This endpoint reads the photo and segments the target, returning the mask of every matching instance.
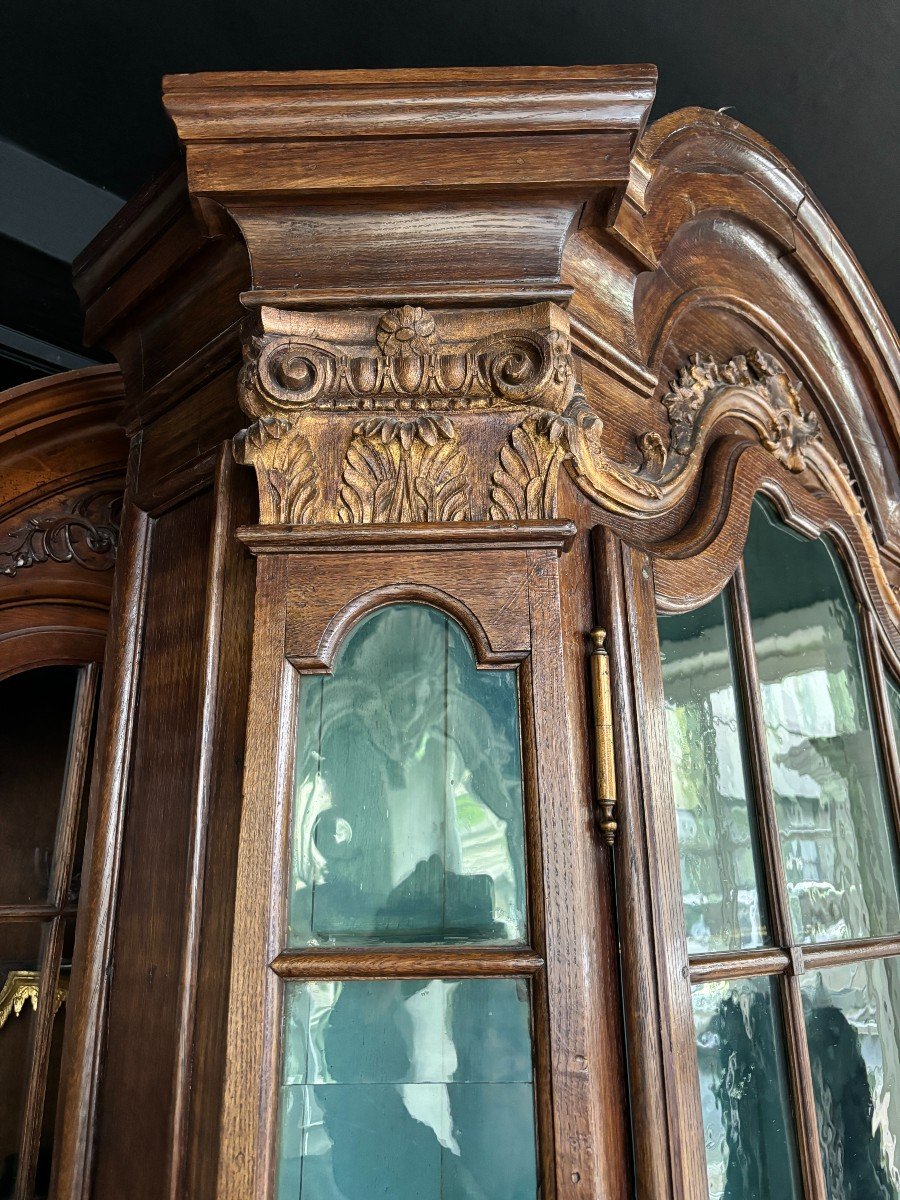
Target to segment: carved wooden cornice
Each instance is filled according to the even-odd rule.
[[[809,446],[819,435],[817,418],[802,407],[797,388],[774,360],[756,350],[721,365],[696,355],[680,372],[663,399],[671,427],[668,442],[651,432],[639,437],[633,464],[613,461],[604,450],[602,421],[577,382],[566,314],[554,304],[546,303],[515,309],[437,310],[408,305],[393,309],[311,313],[262,307],[259,327],[246,341],[239,402],[255,423],[235,437],[235,458],[257,469],[262,524],[349,524],[544,519],[556,517],[559,469],[564,466],[589,498],[605,509],[638,518],[662,516],[686,495],[701,468],[707,443],[724,420],[732,418],[791,471],[803,471]]]

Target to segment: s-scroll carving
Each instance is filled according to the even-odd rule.
[[[63,504],[58,508],[29,517],[22,525],[7,534],[12,543],[8,550],[0,542],[0,576],[15,577],[19,571],[50,562],[59,564],[74,563],[89,571],[109,571],[114,567],[118,538],[121,497],[118,493],[92,492]]]
[[[790,471],[798,473],[823,461],[823,445],[817,416],[801,405],[799,388],[774,358],[756,349],[719,364],[709,356],[695,355],[682,367],[662,398],[669,424],[668,442],[655,432],[646,432],[637,438],[639,461],[632,467],[608,460],[598,438],[589,430],[574,439],[567,464],[579,486],[593,501],[605,509],[640,519],[658,517],[676,506],[693,486],[702,468],[708,443],[729,419]]]

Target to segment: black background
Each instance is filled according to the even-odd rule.
[[[0,81],[0,135],[92,182],[126,197],[177,153],[174,135],[160,104],[161,75],[199,70],[623,63],[655,62],[660,74],[654,117],[686,105],[722,108],[766,137],[793,162],[841,229],[895,320],[900,310],[897,264],[897,202],[900,174],[894,125],[900,4],[895,0],[592,0],[456,0],[455,4],[420,0],[187,0],[182,4],[140,0],[1,0],[0,29],[4,51]],[[51,280],[40,280],[40,264],[34,263],[36,295],[17,297],[51,341],[55,330],[72,344],[72,312],[62,300],[44,300]],[[23,271],[3,271],[0,322],[22,285]]]

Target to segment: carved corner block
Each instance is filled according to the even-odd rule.
[[[428,311],[412,304],[386,310],[310,313],[262,307],[258,330],[245,342],[245,361],[240,380],[240,403],[256,422],[234,439],[236,460],[253,465],[258,478],[262,524],[343,523],[431,523],[493,519],[549,518],[555,516],[557,472],[567,450],[562,432],[583,405],[576,383],[566,315],[556,305],[547,303],[515,309]]]

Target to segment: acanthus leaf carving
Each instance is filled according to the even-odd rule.
[[[467,472],[467,460],[452,422],[443,415],[403,420],[380,418],[356,424],[345,457],[340,490],[339,520],[343,523],[434,522],[470,520],[470,483]]]
[[[278,417],[261,417],[254,425],[236,435],[234,442],[234,453],[237,463],[253,465],[256,469],[259,488],[261,516],[264,523],[303,524],[316,519],[319,491],[319,474],[316,459],[309,440],[293,427],[293,423]]]
[[[795,473],[805,468],[804,447],[819,434],[818,417],[802,408],[799,397],[799,386],[793,382],[772,356],[754,349],[718,364],[712,357],[695,354],[679,371],[662,400],[669,417],[670,437],[668,450],[655,442],[643,447],[645,470],[660,476],[678,474],[708,428],[726,415],[715,408],[723,398],[737,398],[739,389],[759,397],[759,405],[735,405],[733,415],[742,417],[755,427],[761,444]]]

